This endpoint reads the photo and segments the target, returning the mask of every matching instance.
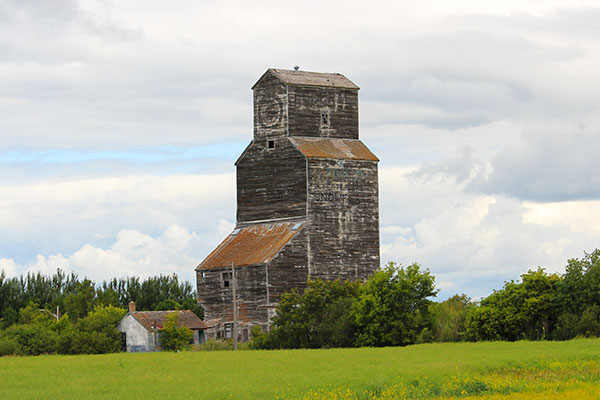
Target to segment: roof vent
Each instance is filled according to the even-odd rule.
[[[300,67],[297,65],[296,66],[295,64],[294,69],[296,72],[298,71]]]

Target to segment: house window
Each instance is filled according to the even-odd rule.
[[[274,149],[275,147],[275,141],[273,140],[268,140],[267,143],[267,148],[270,149]]]
[[[224,338],[233,338],[233,323],[227,323],[225,324],[224,325]]]
[[[330,127],[330,117],[329,110],[322,110],[321,113],[321,127]]]
[[[232,273],[230,272],[222,272],[221,276],[222,280],[222,287],[229,287],[231,286],[232,278]]]

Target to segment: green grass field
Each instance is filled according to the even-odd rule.
[[[146,399],[180,399],[185,398],[208,399],[331,399],[456,398],[483,399],[578,398],[600,398],[600,339],[546,342],[428,344],[397,348],[373,348],[316,350],[195,352],[74,356],[0,357],[0,398],[5,399],[78,399],[101,398]]]

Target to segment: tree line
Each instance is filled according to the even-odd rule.
[[[600,336],[600,249],[579,258],[569,259],[564,274],[548,273],[542,268],[530,270],[516,280],[505,282],[503,287],[477,302],[462,293],[439,303],[432,300],[438,293],[433,275],[416,263],[406,267],[391,263],[376,272],[364,282],[309,280],[305,291],[293,290],[281,296],[270,332],[262,332],[258,326],[253,329],[251,347],[264,349],[378,346],[401,346],[418,343],[494,340],[566,340],[578,337]],[[0,354],[99,353],[120,351],[120,334],[115,327],[125,314],[128,301],[134,300],[137,310],[192,309],[202,318],[202,309],[198,307],[195,292],[189,282],[180,282],[175,274],[141,279],[135,277],[105,281],[98,285],[87,279],[80,280],[75,273],[68,275],[59,270],[51,276],[30,273],[13,278],[6,278],[4,272],[0,272]],[[174,331],[165,336],[179,346],[187,340],[189,333]],[[52,314],[57,306],[63,315]]]
[[[144,311],[178,309],[190,309],[202,318],[204,312],[197,305],[196,292],[190,282],[179,280],[176,274],[150,277],[142,280],[138,277],[114,278],[98,284],[86,278],[80,279],[76,273],[67,274],[59,268],[55,273],[49,276],[39,273],[29,273],[17,277],[7,278],[4,271],[0,271],[0,317],[1,327],[7,327],[19,321],[19,311],[30,303],[35,303],[42,309],[55,313],[58,306],[59,313],[67,313],[73,321],[83,318],[97,306],[110,306],[126,308],[130,301],[135,301],[137,310]]]
[[[120,332],[115,328],[125,314],[129,301],[134,301],[138,311],[167,310],[191,310],[203,319],[203,309],[198,306],[196,292],[188,281],[180,282],[176,274],[151,277],[141,280],[137,277],[108,280],[98,284],[86,278],[80,279],[75,273],[67,274],[60,269],[50,276],[39,273],[28,273],[19,277],[7,278],[4,271],[0,272],[0,355],[19,354],[30,355],[59,353],[63,354],[104,353],[121,351]]]
[[[400,346],[417,343],[493,340],[566,340],[578,337],[600,336],[600,250],[596,249],[580,259],[575,258],[568,261],[564,274],[548,273],[541,267],[521,275],[521,280],[505,282],[503,287],[477,303],[464,294],[454,296],[442,302],[432,301],[437,293],[434,276],[416,264],[404,267],[391,263],[363,282],[309,280],[307,289],[302,293],[294,290],[283,295],[277,308],[270,332],[254,329],[252,347],[257,348],[312,348],[378,346]]]

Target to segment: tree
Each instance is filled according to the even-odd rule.
[[[431,340],[435,342],[455,342],[469,340],[470,337],[467,330],[467,323],[468,317],[477,304],[464,294],[460,295],[457,294],[440,303],[432,303],[430,306],[430,312],[434,319],[434,324],[432,329]]]
[[[179,320],[177,311],[169,314],[164,319],[163,328],[160,333],[160,343],[163,350],[172,351],[178,351],[188,346],[193,337],[193,332],[188,328],[182,325]]]
[[[117,328],[118,323],[126,315],[126,310],[111,306],[95,306],[94,310],[90,312],[87,316],[81,319],[74,325],[64,330],[61,334],[58,340],[58,352],[65,354],[97,354],[119,352],[121,347],[121,335]]]
[[[270,347],[291,348],[349,347],[354,345],[355,325],[351,313],[352,306],[358,297],[360,282],[312,280],[308,279],[307,287],[302,294],[295,289],[281,296],[273,322],[274,326],[269,339],[263,342]]]
[[[429,298],[436,295],[437,291],[434,286],[434,278],[428,270],[421,271],[420,265],[416,263],[405,268],[390,262],[387,266],[370,277],[361,289],[359,297],[353,308],[353,316],[359,332],[355,342],[359,346],[394,346],[411,344],[416,342],[418,337],[424,329],[431,329],[433,321],[428,308],[431,302]]]
[[[65,310],[73,320],[81,319],[87,315],[93,309],[96,302],[96,291],[93,282],[85,278],[83,282],[77,282],[74,292],[67,295],[64,300],[64,304]]]
[[[556,324],[556,319],[559,314],[556,299],[556,289],[561,278],[556,274],[547,274],[542,267],[535,270],[530,270],[521,276],[521,283],[513,281],[505,282],[503,289],[495,291],[489,296],[481,301],[481,306],[473,311],[470,316],[468,324],[469,330],[477,340],[508,340],[512,341],[522,339],[539,340],[550,336]]]

